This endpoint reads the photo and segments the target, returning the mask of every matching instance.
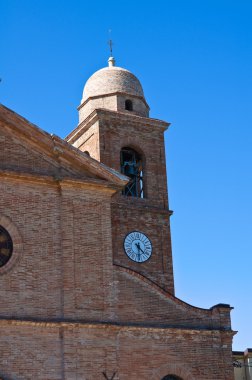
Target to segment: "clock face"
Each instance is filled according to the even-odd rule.
[[[0,227],[0,267],[4,266],[9,260],[11,257],[13,249],[13,245],[12,240],[8,232],[1,226]]]
[[[147,261],[150,257],[152,253],[152,245],[150,240],[146,235],[142,233],[137,231],[133,231],[126,235],[124,242],[124,249],[127,256],[132,260],[136,262],[141,263]]]

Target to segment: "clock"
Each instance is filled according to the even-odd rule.
[[[124,250],[126,254],[129,258],[135,262],[141,263],[146,261],[151,257],[152,251],[152,245],[150,240],[144,233],[137,231],[133,231],[126,235],[125,239],[124,240]]]
[[[0,267],[2,267],[8,262],[12,255],[13,247],[13,243],[11,237],[7,231],[0,225]]]

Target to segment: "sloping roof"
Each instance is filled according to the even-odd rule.
[[[1,104],[0,105],[0,128],[4,128],[29,145],[32,149],[41,153],[47,158],[55,162],[60,159],[61,164],[70,170],[77,171],[80,179],[83,171],[83,177],[85,177],[85,173],[89,173],[91,177],[107,182],[113,187],[113,184],[117,188],[122,188],[128,182],[128,178],[120,173],[90,157],[76,148],[66,141],[54,134],[49,134],[37,126],[29,122],[29,121],[13,111]]]

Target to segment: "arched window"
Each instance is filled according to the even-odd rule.
[[[129,111],[133,111],[133,104],[131,100],[127,99],[125,102],[125,109]]]
[[[130,182],[126,186],[123,191],[123,194],[127,196],[131,196],[135,197],[144,198],[143,185],[143,164],[142,159],[140,154],[131,148],[127,147],[123,147],[121,151],[121,172],[130,178]]]
[[[175,375],[166,375],[166,376],[161,379],[163,380],[183,380],[181,378]]]

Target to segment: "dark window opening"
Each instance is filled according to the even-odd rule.
[[[130,182],[126,186],[123,191],[123,194],[127,196],[131,196],[135,197],[144,198],[143,185],[143,163],[140,155],[134,150],[126,147],[121,150],[121,172],[130,178]]]
[[[125,109],[129,111],[133,111],[133,105],[132,101],[128,99],[128,100],[125,101]]]
[[[4,227],[0,225],[0,267],[4,266],[9,260],[11,258],[13,250],[13,243],[11,237],[7,231]]]
[[[162,380],[183,380],[179,377],[174,375],[168,375],[164,377],[163,376]]]

